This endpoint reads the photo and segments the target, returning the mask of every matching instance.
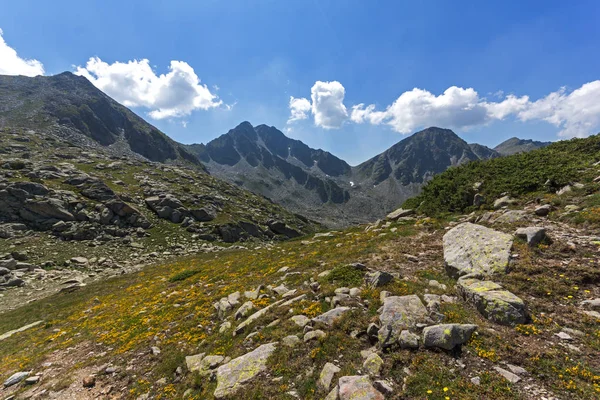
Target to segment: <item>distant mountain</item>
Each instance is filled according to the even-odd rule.
[[[527,139],[520,139],[516,137],[513,137],[501,143],[493,149],[503,156],[519,153],[526,152],[534,150],[545,147],[551,144],[553,142],[545,142],[535,141]]]
[[[30,77],[18,76],[0,76],[0,127],[18,127],[51,132],[72,141],[91,146],[98,145],[120,155],[135,154],[140,155],[151,161],[165,162],[169,161],[188,163],[201,167],[200,160],[181,145],[105,94],[85,78],[65,71],[59,75]]]
[[[262,125],[255,127],[245,122],[205,145],[196,144],[186,147],[205,163],[211,174],[263,195],[292,210],[332,226],[339,226],[369,221],[382,217],[399,206],[406,199],[419,193],[421,186],[436,174],[445,171],[448,167],[474,160],[496,157],[498,153],[479,145],[477,151],[449,129],[429,128],[406,138],[379,155],[355,167],[351,167],[347,163],[326,151],[313,149],[298,140],[291,139],[275,128]]]
[[[325,151],[312,149],[300,141],[288,138],[280,131],[273,127],[262,125],[254,127],[248,122],[243,122],[235,128],[206,144],[192,144],[186,148],[204,162],[212,174],[264,195],[277,202],[297,212],[304,212],[317,205],[330,204],[343,204],[349,200],[349,192],[333,180],[351,174],[351,167],[342,160]]]
[[[474,143],[469,144],[469,145],[471,149],[478,157],[478,158],[483,160],[488,159],[499,157],[502,155],[495,150],[494,150],[486,146],[480,144]]]

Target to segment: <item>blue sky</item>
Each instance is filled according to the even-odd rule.
[[[597,47],[600,42],[600,1],[526,1],[479,2],[443,1],[263,1],[52,1],[1,1],[0,27],[5,45],[16,51],[19,59],[39,61],[47,75],[84,68],[91,57],[98,57],[97,69],[81,69],[111,96],[130,105],[139,114],[181,143],[206,142],[246,120],[252,123],[273,125],[313,147],[323,148],[356,165],[414,132],[432,124],[451,128],[467,141],[493,146],[512,136],[548,141],[600,132],[600,54]],[[143,89],[126,80],[129,73],[168,75],[172,66],[185,80],[151,77]],[[300,100],[297,120],[290,122],[290,95]],[[138,63],[119,69],[113,64],[148,59],[148,68]],[[4,73],[20,73],[17,67],[4,65]],[[192,73],[202,81],[186,86]],[[172,60],[184,62],[173,67]]]

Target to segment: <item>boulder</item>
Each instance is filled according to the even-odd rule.
[[[220,399],[236,394],[242,388],[244,384],[252,380],[259,374],[267,369],[267,360],[275,350],[277,345],[276,343],[268,343],[260,346],[253,351],[234,359],[218,368],[216,372],[217,383],[217,387],[214,393],[215,398]]]
[[[351,309],[348,307],[336,307],[312,319],[313,323],[320,323],[330,327],[346,313]]]
[[[340,372],[342,370],[335,365],[331,363],[327,362],[324,366],[319,376],[318,380],[317,385],[320,389],[324,391],[328,391],[330,387],[333,378],[335,374]]]
[[[338,394],[339,400],[384,400],[384,396],[374,388],[370,381],[368,376],[346,376],[340,378],[338,382],[339,392]]]
[[[493,204],[494,209],[498,209],[504,207],[505,207],[513,204],[517,202],[509,196],[504,196],[494,201],[494,206]]]
[[[428,311],[417,295],[409,295],[407,296],[391,296],[384,299],[383,309],[379,317],[381,324],[378,334],[379,341],[382,347],[388,347],[398,343],[399,338],[402,331],[410,328],[414,328],[418,323],[422,323],[428,321]]]
[[[187,356],[185,360],[187,368],[191,372],[197,372],[202,376],[208,375],[224,361],[225,357],[218,355],[212,355],[204,356],[204,353],[192,356]]]
[[[295,335],[290,335],[285,337],[282,340],[283,345],[287,346],[288,347],[294,347],[299,343],[302,341]]]
[[[413,333],[408,330],[402,330],[399,336],[398,342],[401,348],[406,349],[418,349],[419,347],[420,337],[414,333]]]
[[[207,206],[197,209],[191,209],[190,212],[193,217],[198,221],[203,222],[208,222],[214,220],[217,216],[217,211],[212,207]]]
[[[276,234],[287,236],[289,238],[293,238],[298,237],[302,235],[302,233],[280,221],[272,221],[267,224],[270,230]]]
[[[536,246],[546,239],[546,229],[539,227],[526,227],[524,228],[518,228],[515,233],[516,237],[526,240],[527,244],[532,247]]]
[[[530,216],[526,211],[520,210],[509,210],[496,217],[493,221],[494,224],[512,224],[529,220]]]
[[[239,307],[239,309],[235,312],[234,317],[237,320],[246,317],[254,307],[254,305],[251,301],[247,301]]]
[[[290,318],[290,320],[296,324],[298,326],[302,328],[304,328],[311,320],[307,317],[303,315],[295,315]]]
[[[470,278],[468,279],[460,279],[457,284],[457,291],[462,298],[473,305],[486,318],[502,325],[512,325],[525,323],[528,318],[525,304],[522,299],[510,292],[503,289],[501,285],[490,281],[484,281]]]
[[[447,273],[454,278],[468,274],[475,273],[490,275],[498,273],[505,273],[508,267],[513,240],[512,236],[483,226],[470,223],[463,223],[448,231],[443,238],[444,259]]]
[[[423,343],[425,347],[435,347],[447,350],[451,350],[458,346],[460,346],[468,341],[473,333],[477,329],[477,325],[467,324],[443,324],[426,327],[423,331]]]
[[[31,374],[31,371],[22,371],[16,373],[12,375],[6,380],[5,380],[3,384],[5,388],[8,387],[12,386],[20,382],[26,378]]]
[[[384,360],[376,353],[372,353],[367,356],[363,364],[364,370],[371,376],[379,376],[381,372],[381,368],[383,367]]]
[[[394,279],[393,275],[386,272],[380,271],[374,271],[376,272],[367,273],[365,276],[366,285],[371,288],[375,288],[383,286],[390,282]]]
[[[415,214],[415,210],[411,209],[404,209],[400,208],[388,214],[386,217],[387,220],[395,221],[403,217],[407,217]]]
[[[552,206],[550,204],[546,204],[535,208],[534,213],[536,214],[535,215],[544,217],[548,215],[552,210]]]

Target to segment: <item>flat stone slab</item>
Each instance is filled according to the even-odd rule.
[[[241,323],[235,328],[234,335],[236,335],[240,333],[249,325],[264,315],[272,308],[284,302],[284,300],[280,300],[256,312],[248,317],[245,321]]]
[[[476,307],[479,312],[487,319],[503,325],[511,325],[526,323],[528,316],[524,301],[512,293],[503,289],[503,287],[497,283],[489,281],[483,281],[475,279],[460,279],[457,284],[457,291],[462,298]]]
[[[0,336],[0,341],[2,341],[12,336],[17,333],[23,332],[27,330],[37,326],[43,323],[44,322],[40,320],[17,329],[10,331],[7,332],[1,335]]]
[[[384,347],[388,347],[398,342],[401,332],[408,329],[413,328],[419,323],[423,323],[428,321],[428,311],[417,295],[409,295],[407,296],[391,296],[384,299],[383,309],[379,317],[381,324],[378,334],[380,344]]]
[[[267,360],[276,349],[277,343],[271,343],[262,345],[253,351],[230,361],[230,362],[219,367],[216,372],[217,382],[217,387],[214,393],[215,398],[220,399],[233,395],[242,389],[243,385],[253,379],[259,374],[267,369]]]
[[[482,226],[470,223],[463,223],[453,228],[446,233],[443,238],[444,259],[447,273],[452,277],[456,278],[473,273],[488,275],[506,273],[509,262],[510,252],[513,242],[513,236]]]

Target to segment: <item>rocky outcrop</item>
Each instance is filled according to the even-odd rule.
[[[505,273],[509,264],[510,253],[513,241],[512,236],[483,226],[470,223],[463,223],[448,231],[443,237],[444,259],[447,273],[454,278],[474,273],[489,275],[500,273]]]

